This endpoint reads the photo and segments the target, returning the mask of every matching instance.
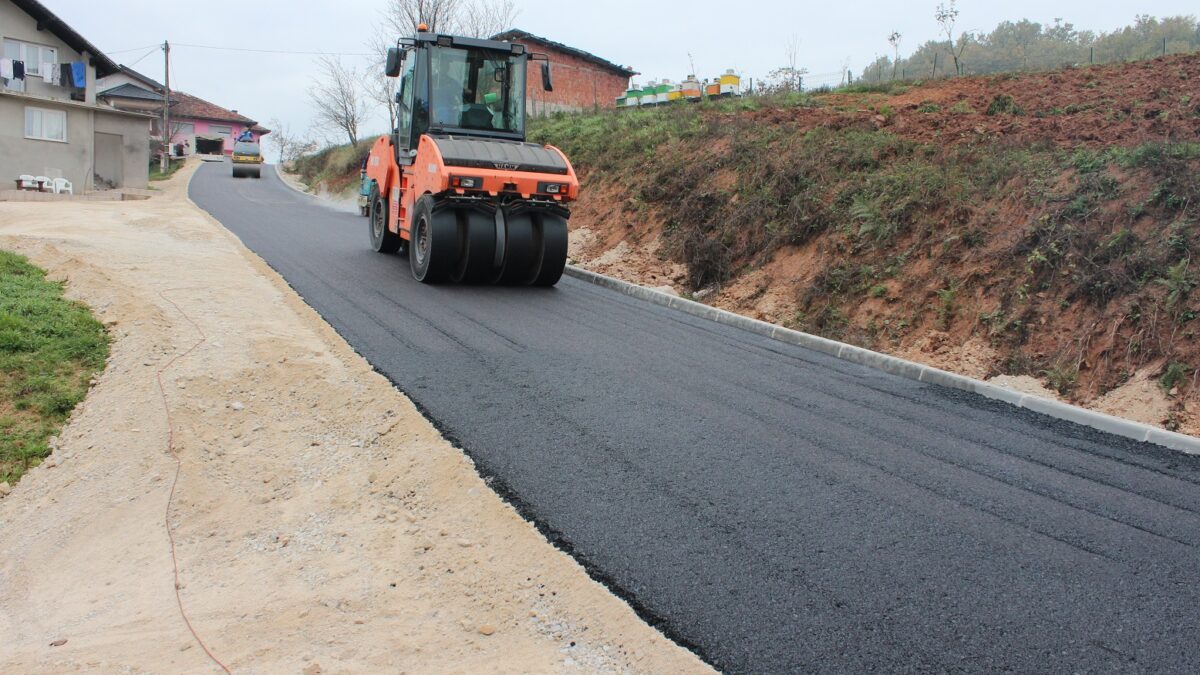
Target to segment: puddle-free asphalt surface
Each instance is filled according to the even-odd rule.
[[[192,181],[191,196],[282,275],[349,343],[420,405],[539,526],[674,638],[698,650],[716,667],[733,672],[870,671],[1200,671],[1200,460],[1087,430],[984,399],[894,377],[675,312],[565,277],[555,289],[422,286],[410,277],[406,260],[369,250],[366,219],[330,209],[285,187],[268,167],[261,180],[231,179],[227,163],[203,166]]]

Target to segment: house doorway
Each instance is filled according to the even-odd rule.
[[[195,142],[196,148],[196,153],[200,154],[217,155],[222,155],[224,152],[224,138],[213,138],[197,136]]]

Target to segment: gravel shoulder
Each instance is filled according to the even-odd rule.
[[[161,185],[164,193],[144,202],[0,204],[0,248],[17,251],[68,283],[68,296],[90,305],[115,338],[108,366],[61,436],[52,458],[28,474],[0,506],[0,672],[61,672],[75,669],[140,672],[211,672],[215,666],[189,632],[177,607],[168,526],[175,535],[181,603],[200,637],[221,661],[236,672],[567,671],[700,672],[709,668],[650,627],[516,514],[477,475],[469,459],[443,439],[406,398],[365,362],[263,262],[187,199],[186,188],[196,163]],[[168,507],[176,465],[169,451],[169,423],[181,464],[177,487]],[[170,413],[169,422],[157,384],[160,370]]]

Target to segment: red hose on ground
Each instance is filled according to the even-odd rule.
[[[174,590],[181,617],[197,643],[212,661],[227,674],[231,673],[230,669],[216,657],[200,636],[190,621],[183,603],[180,590],[180,576],[176,553],[176,543],[170,520],[171,509],[181,471],[181,461],[175,447],[174,436],[174,424],[163,381],[163,373],[179,360],[188,356],[207,341],[207,336],[199,326],[172,300],[165,293],[190,289],[173,289],[159,292],[160,297],[172,305],[187,322],[191,324],[200,336],[199,340],[186,351],[177,355],[156,371],[157,381],[168,425],[168,451],[174,460],[176,465],[164,517],[164,522],[170,543],[172,563],[174,570]]]

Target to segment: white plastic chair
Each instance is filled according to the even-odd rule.
[[[36,189],[37,185],[34,175],[24,174],[19,176],[20,184],[18,189]]]
[[[46,176],[35,176],[36,185],[40,185],[43,192],[48,188],[53,189],[53,180]]]
[[[73,195],[73,187],[71,182],[64,178],[57,178],[53,180],[53,191],[58,194],[65,193]]]

